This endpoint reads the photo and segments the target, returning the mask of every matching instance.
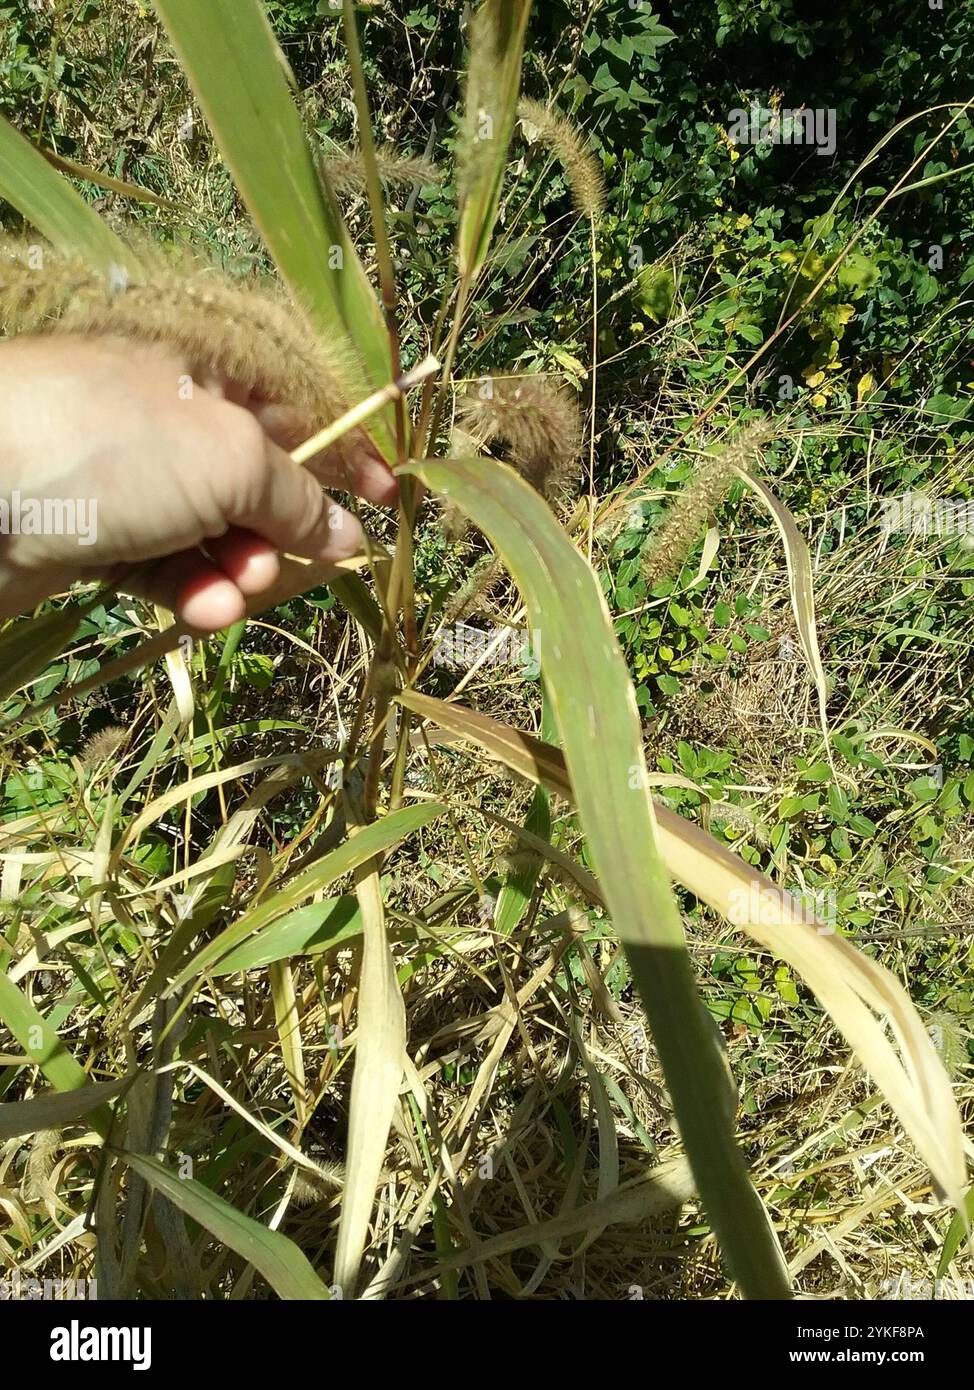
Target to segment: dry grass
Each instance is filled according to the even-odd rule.
[[[402,1096],[372,1237],[371,1296],[592,1299],[727,1297],[725,1277],[687,1180],[652,1045],[600,915],[555,873],[543,873],[526,920],[509,939],[497,939],[482,915],[480,888],[495,892],[511,839],[495,818],[522,823],[528,794],[448,744],[415,745],[406,777],[411,795],[441,794],[457,809],[457,833],[446,822],[397,854],[385,868],[409,1027],[412,1091]],[[741,1093],[739,1125],[758,1188],[774,1219],[798,1290],[807,1296],[872,1297],[891,1279],[933,1280],[945,1211],[922,1168],[818,1011],[803,996],[791,1005],[777,998],[765,1034],[733,1023],[724,1028],[730,1066]],[[186,1153],[235,1205],[292,1236],[316,1264],[328,1269],[340,1198],[334,1180],[301,1173],[251,1127],[259,1120],[340,1178],[354,1032],[355,950],[350,948],[294,964],[312,1119],[297,1125],[264,972],[211,980],[195,996],[178,1053],[168,1160]],[[142,945],[118,933],[104,903],[95,947],[84,870],[65,875],[65,853],[91,843],[95,827],[74,796],[55,810],[0,833],[3,848],[54,853],[44,871],[24,866],[22,889],[44,872],[43,894],[24,893],[14,954],[24,960],[22,979],[44,1013],[69,989],[76,1001],[61,1032],[94,1078],[123,1071],[127,1036],[143,1066],[154,1056],[152,1013],[124,1014],[168,933],[171,899],[153,890],[131,847],[123,864],[126,913]],[[55,1278],[93,1272],[93,1237],[82,1232],[45,1258],[57,1230],[90,1210],[99,1174],[83,1125],[5,1143],[0,1166],[13,1223],[3,1240],[6,1259]],[[329,743],[349,719],[364,666],[357,640],[344,622],[321,623],[310,653],[279,628],[255,640],[279,662],[272,703],[245,688],[232,718],[282,716],[302,726],[227,747],[225,761],[270,750],[281,739],[293,751]],[[677,703],[653,750],[659,755],[681,735],[703,741],[731,728],[766,791],[739,799],[770,824],[783,791],[784,737],[807,750],[816,735],[808,682],[785,677],[772,657],[718,686],[722,712],[711,727],[692,694]],[[862,557],[866,541],[840,548],[819,565],[823,643],[833,660],[846,633],[843,603],[882,604],[883,583]],[[258,818],[257,839],[273,854],[285,841],[337,835],[342,813],[334,793],[308,783],[281,826],[273,805]],[[743,564],[733,582],[762,588],[773,635],[788,632],[786,581],[764,524],[733,537]],[[527,728],[537,725],[536,690],[511,671],[486,665],[472,675],[435,677],[465,686],[477,707]],[[118,789],[143,757],[168,699],[152,680],[130,708],[128,692],[98,709],[98,722],[124,717],[132,734],[112,773]],[[183,1252],[182,1287],[214,1296],[263,1285],[205,1235]],[[173,870],[196,855],[254,779],[227,787],[225,813],[212,797],[186,818],[170,816]],[[703,991],[720,996],[728,985],[710,971],[717,952],[755,956],[723,926],[694,910],[687,920]],[[909,935],[892,899],[871,934],[884,961],[907,974],[922,967],[928,940]],[[173,1287],[171,1235],[150,1217],[136,1287],[145,1297],[168,1297]],[[55,903],[84,929],[31,965],[29,955]],[[520,622],[518,599],[505,582],[492,590],[493,622]],[[582,849],[572,820],[558,807],[552,842],[576,858]],[[951,704],[935,658],[922,672],[931,711]],[[971,827],[957,823],[952,851],[969,895]],[[892,680],[881,708],[884,721],[903,721],[905,695]],[[106,1010],[77,986],[79,963],[111,998]],[[922,864],[911,871],[907,845],[891,841],[888,850],[919,892]],[[965,939],[948,931],[939,940],[953,969],[962,969]],[[968,1063],[963,1061],[957,1087],[966,1106],[974,1097]],[[244,904],[253,884],[242,872],[235,898]],[[536,1223],[561,1222],[542,1245]],[[122,1225],[128,1199],[123,1186],[115,1197]],[[970,1265],[958,1257],[953,1273],[967,1278]],[[883,889],[866,874],[864,893]],[[242,1108],[238,1118],[217,1085]]]
[[[530,793],[450,744],[413,739],[406,771],[406,798],[441,795],[455,811],[395,852],[382,869],[407,1015],[411,1086],[400,1097],[369,1248],[370,1295],[399,1298],[665,1299],[730,1297],[731,1290],[690,1183],[644,1018],[601,913],[551,863],[544,866],[525,919],[509,937],[497,936],[484,909],[510,862],[511,824],[523,824]],[[64,724],[0,750],[7,778],[35,763],[43,773],[34,808],[0,826],[6,965],[95,1081],[175,1061],[155,1095],[166,1161],[192,1167],[237,1208],[289,1234],[322,1272],[332,1268],[355,1045],[357,945],[292,960],[308,1096],[301,1121],[283,1056],[266,970],[204,979],[168,1043],[157,1011],[133,1004],[176,926],[180,883],[155,886],[194,862],[268,772],[241,774],[202,800],[168,809],[142,846],[129,843],[109,886],[91,874],[100,818],[114,815],[113,835],[172,784],[188,778],[207,749],[161,736],[172,695],[157,671],[67,710]],[[685,920],[704,997],[730,1014],[720,1027],[738,1094],[738,1125],[757,1187],[772,1216],[798,1291],[808,1297],[875,1298],[888,1280],[932,1282],[949,1213],[922,1166],[813,1000],[777,990],[774,964],[687,899]],[[646,737],[652,761],[676,756],[680,740],[734,752],[727,800],[710,808],[681,801],[686,814],[726,825],[738,850],[767,853],[782,798],[798,788],[793,755],[821,756],[813,686],[797,653],[784,564],[775,532],[750,501],[725,512],[716,574],[706,583],[705,615],[725,588],[758,597],[770,639],[735,667],[696,666]],[[928,539],[886,548],[856,513],[865,502],[861,478],[817,501],[793,501],[811,540],[844,538],[816,555],[816,594],[833,729],[900,730],[939,736],[965,708],[966,613],[953,611],[949,632],[892,653],[875,651],[905,590],[948,583]],[[353,622],[294,601],[287,623],[253,624],[244,648],[275,663],[270,690],[247,684],[245,663],[230,666],[231,705],[214,713],[214,766],[288,752],[309,758],[254,815],[250,840],[262,853],[240,859],[227,918],[247,906],[272,863],[285,874],[345,834],[343,799],[310,760],[348,732],[369,660]],[[96,1273],[95,1211],[106,1242],[130,1231],[141,1256],[123,1291],[150,1297],[268,1295],[260,1277],[205,1233],[188,1237],[179,1216],[159,1201],[144,1223],[125,1174],[98,1162],[98,1138],[83,1123],[0,1144],[1,1262],[47,1278]],[[906,981],[964,983],[970,977],[974,835],[969,816],[953,818],[937,853],[951,872],[938,887],[912,833],[917,811],[905,788],[926,763],[918,746],[892,732],[871,743],[888,767],[862,774],[858,792],[882,810],[880,842],[837,866],[837,881],[871,917],[858,936]],[[262,255],[213,152],[145,111],[140,168],[166,168],[168,194],[189,206],[166,223],[177,239],[205,237],[230,264],[261,267]],[[605,427],[619,430],[622,485],[652,463],[697,402],[670,388],[675,349],[692,359],[678,311],[659,350],[650,404],[642,380]],[[538,687],[511,668],[486,663],[464,673],[427,669],[427,684],[523,728],[539,727]],[[467,601],[444,616],[518,628],[525,618],[516,592],[473,547],[447,552],[454,573],[472,572]],[[966,1019],[943,989],[924,998],[931,1025],[941,1028],[967,1119],[974,1099]],[[0,1095],[16,1101],[44,1089],[7,1034],[0,1034]],[[770,1010],[763,1029],[735,1018],[744,990],[727,976],[728,956],[746,964]],[[121,108],[136,101],[158,60],[143,49],[111,93]],[[552,843],[584,867],[584,850],[574,817],[555,805]],[[821,875],[806,835],[779,869]],[[78,130],[89,163],[104,161],[104,131]],[[217,645],[195,674],[201,695],[215,687]],[[152,1146],[132,1114],[122,1143]],[[161,747],[127,799],[124,792],[160,736]],[[280,1144],[297,1146],[319,1170],[296,1164]],[[973,1277],[963,1252],[950,1270],[956,1281]],[[108,784],[122,800],[107,810]]]

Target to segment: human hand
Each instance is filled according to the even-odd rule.
[[[147,562],[130,589],[172,610],[183,623],[204,633],[219,630],[244,616],[246,601],[270,588],[278,576],[282,551],[332,564],[362,551],[365,539],[357,519],[322,491],[322,481],[384,504],[396,499],[396,482],[383,462],[365,451],[325,454],[303,469],[285,453],[312,431],[286,403],[255,399],[238,384],[206,372],[171,349],[115,338],[24,336],[0,344],[0,617],[23,612],[78,579],[119,578],[129,567]],[[42,529],[34,534],[30,518],[40,519]]]

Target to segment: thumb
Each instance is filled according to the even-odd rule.
[[[279,550],[321,561],[339,561],[360,552],[365,546],[364,534],[358,520],[325,492],[313,475],[292,460],[289,455],[271,440],[256,421],[249,417],[259,437],[253,440],[254,447],[246,452],[244,464],[235,466],[224,511],[227,523],[248,529],[265,538]]]

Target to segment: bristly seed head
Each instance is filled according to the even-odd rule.
[[[523,125],[536,131],[538,139],[552,151],[562,164],[577,210],[586,216],[597,217],[605,210],[606,195],[602,167],[597,157],[588,147],[583,137],[561,113],[534,100],[525,98],[518,104],[518,115]]]
[[[215,268],[185,260],[172,267],[155,249],[138,248],[145,271],[122,280],[115,274],[103,275],[80,260],[60,256],[53,250],[7,239],[0,242],[0,328],[9,333],[38,333],[112,335],[165,346],[185,355],[192,367],[216,372],[247,387],[261,398],[291,404],[306,417],[310,431],[319,429],[347,410],[355,376],[347,356],[316,337],[300,310],[276,289],[241,284]]]
[[[118,725],[108,725],[90,736],[81,749],[80,762],[85,769],[95,769],[104,763],[114,758],[126,742],[130,733],[125,727]]]
[[[400,155],[394,148],[380,147],[375,151],[377,170],[383,182],[409,184],[432,184],[442,182],[442,173],[432,161],[421,157]],[[322,156],[322,166],[331,186],[340,193],[363,192],[366,188],[366,173],[361,151],[354,149],[329,151]]]
[[[472,610],[481,606],[504,571],[502,564],[497,555],[487,554],[480,557],[471,569],[467,578],[445,602],[442,613],[442,623],[444,627],[449,627],[467,616]]]
[[[512,463],[531,485],[550,501],[563,501],[573,494],[579,483],[579,459],[582,435],[580,414],[574,394],[563,384],[552,385],[546,377],[539,375],[492,375],[473,383],[458,404],[457,414],[461,427],[483,448],[497,440],[508,447]]]
[[[715,508],[719,505],[732,481],[736,470],[751,464],[774,433],[770,421],[760,419],[748,425],[700,468],[671,504],[662,522],[646,544],[642,556],[642,571],[648,588],[679,570]]]

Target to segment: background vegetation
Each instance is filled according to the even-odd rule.
[[[588,410],[598,361],[584,502],[564,519],[582,525],[633,678],[656,795],[784,885],[835,894],[836,928],[901,978],[921,1012],[969,1117],[974,1061],[971,898],[974,727],[968,697],[974,569],[968,538],[883,534],[882,500],[910,491],[959,500],[972,495],[974,127],[968,110],[974,24],[969,7],[856,3],[808,17],[787,0],[696,0],[664,6],[554,0],[533,14],[525,58],[524,92],[574,115],[602,163],[609,199],[593,243],[560,166],[536,161],[519,136],[523,173],[504,205],[501,234],[471,310],[457,376],[474,383],[499,365],[558,375]],[[447,744],[409,761],[409,783],[448,796],[461,785],[481,817],[462,854],[446,821],[426,826],[384,870],[413,1057],[431,1108],[411,1097],[393,1135],[374,1233],[376,1268],[409,1230],[412,1259],[385,1267],[395,1297],[711,1297],[729,1289],[710,1228],[689,1190],[657,1057],[603,911],[585,908],[555,864],[511,855],[510,825],[524,823],[591,868],[575,817],[479,767]],[[321,588],[194,654],[195,724],[177,734],[162,667],[40,717],[30,738],[3,748],[0,957],[94,1076],[121,1074],[139,1041],[114,1025],[148,975],[141,928],[86,933],[103,845],[187,774],[318,749],[344,734],[366,669],[356,626]],[[738,1089],[738,1132],[799,1290],[861,1298],[971,1268],[940,1259],[950,1217],[920,1160],[819,1006],[793,974],[686,894],[680,897],[698,978]],[[138,221],[165,243],[201,245],[233,274],[249,278],[270,265],[150,6],[131,0],[0,0],[0,111],[48,151],[89,171],[79,186],[114,226]],[[216,977],[170,1054],[196,1069],[178,1071],[166,1155],[247,1213],[288,1233],[316,1267],[330,1268],[348,1112],[354,947],[333,941],[294,960],[303,1058],[280,1039],[280,997],[256,962]],[[465,7],[448,3],[362,6],[365,68],[381,143],[432,167],[389,188],[394,249],[416,356],[441,304],[457,230],[452,165]],[[832,761],[793,618],[780,535],[741,482],[730,488],[678,572],[654,578],[643,557],[672,494],[694,477],[716,438],[763,410],[781,424],[763,470],[811,546]],[[92,1175],[69,1128],[0,1147],[0,1181],[12,1225],[0,1238],[7,1261],[58,1273],[91,1271],[92,1235],[56,1236],[94,1201]],[[322,0],[267,3],[323,159],[359,139],[339,16]],[[252,1266],[190,1222],[176,1245],[160,1221],[131,1287],[150,1297],[268,1291]],[[263,772],[252,770],[147,823],[128,863],[133,885],[174,874],[226,824]],[[431,667],[426,686],[524,728],[543,726],[538,670],[486,664],[471,672]],[[733,146],[728,112],[751,104],[835,109],[837,149]],[[288,777],[256,814],[261,847],[339,842],[340,811],[321,819],[321,781]],[[431,507],[417,538],[417,596],[434,615],[485,551],[473,534],[454,540]],[[130,604],[94,608],[71,650],[31,688],[36,703],[135,643]],[[518,621],[518,594],[502,576],[472,598],[467,620],[481,627]],[[341,199],[355,237],[368,239],[368,200],[352,178]],[[524,904],[500,950],[493,901],[513,884]],[[10,1042],[0,1094],[19,1099],[26,1071]],[[289,1167],[273,1137],[302,1145],[319,1171]],[[637,1182],[651,1160],[670,1181],[671,1201]],[[853,239],[842,266],[800,314],[802,301]],[[434,1160],[444,1142],[461,1160],[445,1178]],[[152,907],[163,933],[180,919],[162,899]],[[130,201],[119,180],[156,194],[163,204]],[[166,1019],[140,1020],[156,1044]]]

